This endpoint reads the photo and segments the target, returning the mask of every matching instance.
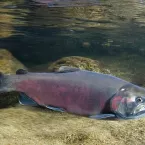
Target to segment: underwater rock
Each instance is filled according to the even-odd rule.
[[[13,56],[10,52],[5,49],[0,49],[0,72],[7,74],[13,74],[15,73],[17,69],[21,68],[25,68],[23,64],[22,64],[15,58]],[[0,108],[11,106],[15,105],[14,104],[18,103],[18,93],[14,92],[9,92],[11,93],[4,93],[0,94]]]
[[[0,108],[5,108],[9,106],[13,106],[17,104],[18,102],[18,93],[16,92],[10,92],[8,93],[4,93],[0,94]]]
[[[17,69],[22,68],[26,69],[25,68],[25,66],[16,59],[8,50],[4,49],[1,49],[0,47],[0,72],[8,74],[11,73],[15,74],[13,73],[15,73]]]
[[[48,68],[48,71],[53,72],[57,71],[58,68],[62,66],[78,67],[76,68],[78,68],[87,70],[101,73],[110,74],[110,71],[106,68],[105,67],[103,63],[99,62],[99,61],[84,57],[76,56],[71,56],[69,57],[64,57],[58,60],[51,64],[50,65]]]

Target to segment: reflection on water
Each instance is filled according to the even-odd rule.
[[[91,57],[95,58],[100,59],[107,57],[114,59],[119,58],[123,55],[145,55],[145,17],[145,5],[139,1],[135,0],[114,0],[100,1],[100,5],[80,7],[50,8],[45,6],[35,5],[33,1],[26,0],[16,1],[4,0],[0,2],[0,48],[6,49],[18,60],[28,68],[34,67],[38,65],[46,66],[50,62],[65,56],[70,56],[74,55]]]

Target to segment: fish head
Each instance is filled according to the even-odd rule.
[[[145,116],[145,89],[130,83],[130,84],[125,85],[119,89],[117,93],[115,94],[111,100],[111,110],[118,118],[127,119],[131,119],[140,118]]]

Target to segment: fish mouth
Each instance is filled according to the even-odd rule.
[[[138,105],[138,107],[137,105],[133,111],[127,113],[127,112],[123,114],[121,113],[123,112],[118,111],[120,110],[116,111],[116,113],[119,118],[126,119],[126,120],[129,119],[138,119],[144,117],[145,117],[145,103],[141,104]]]
[[[125,97],[117,96],[115,96],[111,101],[111,109],[114,114],[116,114],[117,117],[121,119],[134,119],[138,118],[145,117],[145,102],[140,104],[137,104],[139,105],[133,103],[131,107],[131,109],[128,105],[128,103]]]
[[[139,116],[140,115],[145,114],[145,103],[141,104],[140,104],[134,109],[132,114],[135,116]]]

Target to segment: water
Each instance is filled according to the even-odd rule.
[[[80,56],[97,60],[104,63],[111,73],[122,78],[135,82],[140,85],[145,85],[145,23],[145,4],[144,0],[106,0],[100,1],[100,4],[95,6],[77,7],[69,7],[49,8],[44,5],[41,6],[29,0],[0,0],[0,71],[10,72],[12,66],[16,70],[21,63],[30,70],[37,70],[42,71],[47,70],[49,63],[66,56]],[[76,145],[81,144],[90,145],[99,144],[104,145],[109,144],[113,145],[118,144],[126,145],[127,144],[145,144],[144,136],[145,132],[145,120],[119,121],[103,121],[93,120],[65,113],[54,112],[40,108],[19,106],[4,109],[0,109],[0,139],[3,145],[6,144],[28,144],[34,145],[39,144],[48,145],[48,143],[52,145]]]
[[[128,76],[135,72],[137,73],[144,72],[145,40],[145,8],[144,1],[136,0],[113,0],[99,1],[99,4],[93,6],[69,7],[49,8],[44,5],[39,5],[29,0],[20,0],[22,1],[14,0],[2,0],[0,3],[0,48],[6,49],[8,51],[19,61],[29,69],[39,66],[40,70],[43,71],[48,65],[48,63],[55,61],[60,58],[67,56],[82,56],[99,60],[105,62],[109,69],[115,72],[119,70],[119,72],[124,72]]]

